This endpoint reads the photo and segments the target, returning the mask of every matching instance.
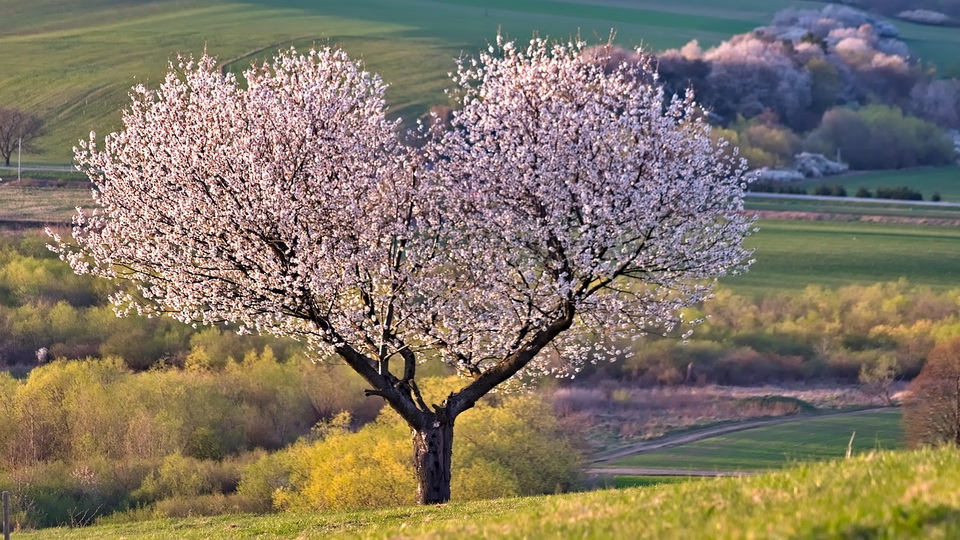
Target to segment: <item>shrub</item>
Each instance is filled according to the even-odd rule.
[[[256,460],[244,469],[237,490],[237,497],[243,502],[239,503],[249,511],[259,513],[266,513],[274,510],[274,497],[281,493],[290,489],[290,479],[293,467],[292,452],[282,451],[269,454],[259,452],[254,454]]]
[[[960,446],[960,389],[960,338],[955,338],[950,341],[937,345],[930,353],[926,363],[920,373],[909,387],[909,395],[904,401],[903,423],[908,443],[915,446],[948,444]]]
[[[822,184],[813,188],[812,195],[825,196],[845,197],[847,194],[845,188],[841,185],[832,185]]]
[[[798,186],[786,184],[780,182],[768,181],[755,181],[749,185],[748,190],[752,192],[765,193],[774,193],[799,194],[806,195],[807,193],[805,188]]]
[[[923,200],[922,194],[920,192],[905,186],[898,187],[878,187],[876,191],[876,198],[881,199],[910,200],[914,200],[918,201]]]
[[[778,395],[767,395],[765,396],[752,396],[739,399],[740,403],[747,405],[755,405],[764,410],[771,410],[771,415],[780,416],[789,414],[810,413],[816,412],[817,408],[811,404],[798,398]]]
[[[265,459],[245,475],[241,483],[241,495],[261,497],[272,490],[273,502],[278,509],[291,510],[342,509],[414,504],[415,479],[409,455],[411,442],[409,428],[391,410],[385,410],[377,420],[355,432],[349,431],[349,417],[340,416],[320,426],[314,443],[301,442],[289,450],[289,457]],[[560,427],[549,404],[537,395],[522,395],[486,399],[476,406],[484,414],[463,414],[456,425],[454,439],[456,446],[452,496],[459,500],[518,494],[527,495],[566,491],[579,487],[581,458],[570,437]],[[441,394],[450,381],[434,380],[424,389],[428,402],[431,394]],[[279,477],[289,466],[290,476],[286,483]]]

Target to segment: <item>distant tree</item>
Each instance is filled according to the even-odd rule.
[[[791,47],[778,40],[764,39],[754,34],[741,34],[704,53],[703,59],[710,64],[711,69],[706,81],[712,98],[709,102],[714,112],[729,121],[741,115],[749,119],[771,109],[787,127],[801,123],[811,103],[811,82],[809,73],[801,66],[797,66],[791,56]]]
[[[740,244],[752,225],[742,214],[743,166],[714,148],[705,122],[691,95],[672,100],[646,81],[649,68],[580,58],[585,44],[560,45],[533,38],[525,49],[500,40],[477,60],[462,60],[454,78],[461,107],[452,117],[453,127],[416,152],[402,146],[386,113],[383,83],[337,49],[286,54],[244,73],[245,85],[219,71],[215,59],[180,60],[157,91],[136,86],[120,132],[106,136],[101,149],[94,134],[76,150],[77,162],[93,181],[99,210],[75,216],[75,247],[60,242],[60,250],[77,272],[128,280],[135,287],[115,299],[132,310],[203,323],[236,322],[245,330],[307,340],[320,360],[333,353],[353,369],[412,429],[418,503],[439,503],[449,500],[454,421],[486,394],[522,371],[529,376],[570,373],[601,351],[609,333],[632,335],[676,326],[678,309],[705,299],[712,278],[742,267],[746,252]],[[439,403],[427,403],[418,388],[418,366],[425,357],[440,357],[468,379]]]
[[[938,345],[931,351],[923,368],[910,385],[910,395],[904,402],[903,422],[908,442],[914,445],[935,444],[952,444],[960,447],[960,338],[956,338],[951,341]]]
[[[44,121],[39,117],[15,108],[0,108],[0,154],[3,158],[6,166],[10,166],[11,157],[20,150],[28,152],[36,152],[35,140],[43,133]]]
[[[911,92],[911,110],[918,116],[935,123],[944,128],[960,128],[960,79],[938,79],[916,85]]]
[[[805,144],[806,150],[832,156],[839,152],[852,169],[888,169],[912,167],[926,165],[942,165],[950,163],[954,158],[953,146],[942,130],[933,123],[905,114],[898,108],[871,104],[856,111],[844,108],[835,108],[826,112],[819,127],[808,134]]]
[[[882,352],[872,359],[861,364],[858,380],[864,387],[866,391],[881,398],[885,405],[893,405],[893,385],[899,373],[899,366],[895,355],[888,352]]]

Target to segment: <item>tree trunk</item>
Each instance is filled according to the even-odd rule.
[[[453,421],[442,417],[438,415],[429,421],[424,429],[414,431],[413,438],[415,471],[418,483],[417,504],[440,504],[450,501],[451,463],[453,436]]]

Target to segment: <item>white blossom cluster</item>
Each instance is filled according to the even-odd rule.
[[[906,20],[923,24],[942,25],[949,24],[953,22],[952,18],[942,13],[936,11],[920,9],[907,10],[897,13],[896,17]]]
[[[600,345],[606,341],[577,332],[577,327],[603,334],[671,328],[677,309],[702,299],[708,288],[701,279],[715,277],[740,264],[747,255],[739,246],[750,225],[740,216],[744,183],[741,164],[728,161],[711,146],[707,126],[690,95],[670,100],[649,79],[647,66],[603,59],[580,54],[583,44],[552,44],[535,38],[524,48],[503,40],[476,59],[462,61],[455,77],[463,107],[454,118],[454,129],[442,140],[436,175],[446,191],[460,194],[462,226],[456,228],[462,250],[452,253],[471,282],[482,283],[483,294],[468,295],[458,307],[460,321],[442,327],[471,328],[461,353],[470,358],[495,358],[518,343],[516,337],[548,326],[568,304],[576,310],[576,327],[557,338],[559,357],[576,362],[590,355],[584,344]]]
[[[771,182],[784,183],[799,182],[805,180],[807,176],[795,169],[774,169],[767,167],[763,167],[752,172],[754,181],[761,182]]]
[[[954,130],[946,130],[946,136],[952,141],[954,148],[955,152],[955,156],[957,159],[957,163],[960,164],[960,130],[952,129]]]
[[[180,59],[157,90],[135,87],[120,130],[98,143],[94,133],[76,149],[77,163],[94,181],[97,210],[75,216],[74,245],[57,238],[57,249],[76,271],[132,281],[134,292],[116,297],[118,308],[203,323],[236,322],[248,330],[303,338],[322,351],[338,353],[399,411],[409,399],[390,392],[413,379],[416,362],[430,350],[477,379],[461,409],[520,370],[555,373],[573,371],[611,337],[672,328],[677,309],[703,299],[715,277],[745,269],[749,253],[740,246],[752,225],[742,214],[745,166],[712,147],[706,123],[691,96],[669,99],[655,84],[647,66],[624,62],[611,69],[603,59],[581,57],[584,43],[560,45],[535,38],[523,47],[501,40],[477,59],[461,61],[454,80],[460,107],[453,115],[453,130],[433,137],[424,149],[411,149],[399,144],[395,122],[387,121],[383,83],[339,50],[286,51],[271,62],[245,71],[242,81],[220,73],[213,58]]]
[[[803,152],[794,156],[794,168],[807,178],[819,178],[839,174],[845,172],[850,168],[847,164],[829,159],[821,154],[807,152]]]

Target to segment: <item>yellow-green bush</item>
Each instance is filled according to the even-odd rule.
[[[339,509],[414,504],[416,484],[412,463],[411,431],[395,413],[386,408],[377,420],[355,432],[348,431],[349,418],[341,417],[320,429],[316,443],[303,442],[290,449],[285,463],[264,461],[261,466],[247,471],[241,483],[241,492],[264,494],[267,486],[278,484],[274,478],[263,472],[290,467],[289,483],[273,490],[275,508],[284,510]],[[485,400],[459,418],[455,426],[452,477],[452,497],[457,500],[550,493],[575,489],[580,485],[581,456],[568,436],[561,430],[549,405],[539,396],[525,394]],[[427,382],[426,395],[444,395],[457,380],[446,379]]]

